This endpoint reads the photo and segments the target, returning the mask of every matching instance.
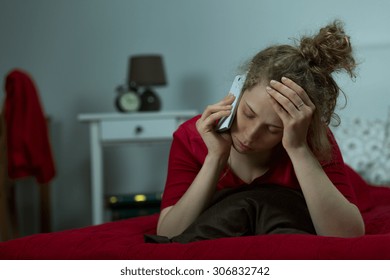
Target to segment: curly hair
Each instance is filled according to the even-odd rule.
[[[308,141],[314,154],[321,160],[329,160],[331,155],[331,146],[329,138],[329,131],[328,126],[332,119],[336,119],[339,123],[339,118],[335,111],[340,89],[332,76],[335,72],[345,71],[349,74],[351,78],[355,77],[354,71],[356,64],[353,54],[349,36],[345,34],[342,22],[336,19],[334,22],[320,29],[316,35],[312,36],[303,36],[299,40],[295,40],[295,45],[277,45],[271,46],[261,51],[254,56],[247,67],[247,78],[242,91],[253,88],[257,84],[267,84],[271,80],[280,80],[284,76],[290,78],[302,87],[306,92],[316,107],[308,133]]]

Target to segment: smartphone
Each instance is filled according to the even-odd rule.
[[[246,75],[237,75],[234,80],[229,93],[234,94],[235,98],[232,104],[232,109],[230,115],[226,117],[220,119],[216,127],[216,131],[219,132],[223,132],[229,130],[233,122],[242,93],[242,89],[246,79]]]

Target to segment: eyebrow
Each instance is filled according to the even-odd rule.
[[[254,115],[258,117],[258,115],[256,113],[246,100],[245,99],[245,103],[250,110]],[[267,125],[275,127],[281,129],[283,129],[283,127],[273,124],[267,124]]]
[[[245,103],[249,109],[250,109],[253,114],[257,116],[257,114],[256,113],[248,103],[245,99]]]

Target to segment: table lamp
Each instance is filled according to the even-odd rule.
[[[130,57],[129,67],[130,67],[129,75],[128,80],[129,84],[134,85],[134,84],[138,87],[143,87],[145,88],[141,95],[141,104],[140,111],[159,111],[161,108],[161,101],[156,92],[152,90],[151,86],[162,86],[167,84],[164,69],[162,56],[158,55],[140,55]]]

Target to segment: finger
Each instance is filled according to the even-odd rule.
[[[202,117],[207,117],[211,114],[220,110],[231,110],[232,106],[233,101],[234,103],[235,97],[235,96],[231,94],[230,94],[226,96],[221,100],[217,103],[210,105],[207,106],[204,111],[202,115]]]
[[[270,96],[269,94],[271,104],[274,110],[278,115],[284,124],[290,119],[290,115],[289,114],[275,98],[270,94]]]
[[[230,114],[232,109],[232,105],[228,104],[224,104],[220,102],[219,103],[207,106],[202,115],[200,119],[200,120],[204,125],[209,126],[215,126],[216,123],[219,119],[229,115]]]
[[[231,93],[230,93],[226,96],[219,102],[216,104],[232,104],[234,101],[236,97]]]
[[[305,90],[300,86],[292,80],[286,77],[282,77],[281,82],[282,80],[282,83],[296,92],[302,100],[304,104],[308,105],[309,107],[314,108],[315,106],[312,102],[310,98],[307,94]]]
[[[270,83],[271,87],[274,89],[286,98],[289,99],[292,104],[295,105],[296,109],[300,110],[301,107],[304,106],[305,103],[297,92],[296,92],[291,88],[282,83],[279,82],[274,80],[271,80]]]
[[[285,111],[291,116],[297,116],[299,113],[299,111],[296,105],[287,97],[283,94],[276,90],[268,86],[267,85],[266,89],[268,93],[282,108]]]
[[[217,124],[219,120],[230,115],[230,110],[226,110],[224,111],[219,111],[214,113],[203,119],[201,118],[198,120],[200,121],[199,125],[202,129],[202,131],[207,131],[214,130],[214,129]]]

